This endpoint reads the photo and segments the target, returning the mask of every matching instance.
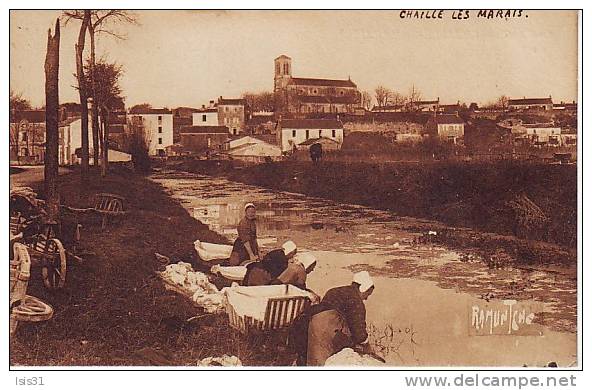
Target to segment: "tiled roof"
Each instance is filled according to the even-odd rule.
[[[158,109],[154,108],[133,108],[130,112],[131,114],[142,115],[151,115],[172,114],[172,110],[162,108]]]
[[[223,133],[227,134],[230,132],[226,126],[183,126],[179,129],[181,134],[223,134]]]
[[[316,103],[337,104],[354,104],[358,102],[357,98],[353,96],[316,96],[300,95],[296,97],[300,102],[305,103]]]
[[[430,101],[426,100],[427,101],[417,101],[413,102],[413,105],[430,105],[439,104],[439,100],[434,100]]]
[[[220,98],[218,101],[218,105],[245,105],[245,100],[240,98],[238,99],[232,99]]]
[[[533,98],[513,99],[509,99],[508,101],[508,105],[522,105],[543,104],[552,104],[552,100],[550,96],[546,98]]]
[[[10,123],[16,123],[25,120],[30,123],[45,123],[45,110],[23,110],[21,111],[17,111],[11,112],[10,119]]]
[[[325,86],[344,87],[348,87],[357,88],[356,84],[350,80],[338,80],[326,79],[304,78],[296,78],[292,77],[289,84],[312,86]]]
[[[434,117],[430,118],[430,121],[439,124],[465,124],[464,120],[456,115],[448,114],[441,114],[443,115],[438,115]]]
[[[285,119],[280,122],[281,127],[285,129],[336,129],[343,128],[343,125],[341,121],[332,119]]]
[[[204,108],[202,109],[198,109],[195,111],[193,112],[198,113],[218,112],[217,108]]]

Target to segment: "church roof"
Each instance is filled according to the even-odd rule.
[[[314,96],[300,95],[296,97],[300,102],[305,103],[322,103],[333,104],[331,103],[338,104],[354,104],[358,102],[355,96],[330,96],[326,95],[320,96]]]
[[[323,86],[344,87],[348,87],[357,88],[356,84],[350,80],[338,80],[326,79],[304,78],[298,78],[292,77],[289,83],[291,84],[309,86]]]
[[[280,122],[281,127],[287,129],[339,129],[344,127],[341,121],[332,119],[285,119]]]

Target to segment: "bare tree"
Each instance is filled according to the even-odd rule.
[[[10,99],[9,106],[11,111],[15,110],[17,111],[24,110],[28,110],[32,109],[32,106],[29,100],[23,97],[21,93],[17,93],[12,90],[10,90]]]
[[[508,104],[508,97],[504,95],[498,97],[495,104],[497,107],[503,110],[504,110],[507,108]]]
[[[363,91],[361,94],[361,103],[362,107],[369,111],[372,106],[372,95],[367,91]]]
[[[92,92],[93,101],[96,101],[96,85],[94,67],[96,64],[96,47],[95,42],[96,34],[107,34],[121,40],[126,39],[125,35],[115,31],[112,25],[121,23],[134,24],[138,24],[136,16],[132,12],[124,10],[95,10],[85,11],[76,10],[72,11],[65,11],[66,22],[71,19],[77,19],[84,20],[86,12],[90,12],[90,21],[88,24],[88,30],[90,38],[90,88]],[[95,166],[99,165],[99,143],[106,144],[104,139],[99,140],[99,125],[98,116],[99,108],[98,104],[93,103],[91,110],[92,122],[93,152],[93,157]]]
[[[112,110],[123,107],[124,105],[121,89],[119,85],[119,79],[123,72],[121,66],[115,63],[108,63],[103,60],[101,60],[93,66],[90,60],[86,65],[89,70],[87,74],[89,79],[96,79],[95,92],[96,99],[95,103],[101,116],[101,121],[102,135],[100,138],[102,154],[101,175],[105,177],[108,169],[108,154],[109,120]]]
[[[56,22],[54,35],[52,36],[51,29],[48,30],[47,49],[45,61],[45,90],[46,102],[45,106],[46,116],[46,138],[44,166],[44,180],[48,209],[48,218],[53,221],[57,221],[59,216],[59,195],[57,190],[58,168],[58,154],[59,132],[58,122],[59,118],[59,94],[58,85],[59,63],[60,29],[59,18]]]
[[[88,178],[89,162],[89,149],[88,126],[88,109],[87,104],[88,96],[87,85],[84,74],[83,59],[83,54],[85,43],[85,38],[86,32],[90,23],[90,10],[81,11],[83,16],[77,42],[75,46],[76,52],[76,74],[80,99],[81,117],[81,178],[83,182],[86,182]],[[98,145],[94,145],[95,149]]]
[[[375,95],[375,99],[378,107],[385,107],[389,102],[392,92],[392,91],[387,88],[383,86],[380,85],[376,87],[374,91]]]
[[[389,104],[396,105],[402,105],[406,103],[407,102],[407,98],[402,94],[397,92],[392,91],[389,101]]]

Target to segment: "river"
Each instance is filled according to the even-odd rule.
[[[480,262],[468,262],[457,251],[413,240],[422,234],[406,230],[401,219],[389,212],[262,188],[196,174],[164,171],[153,175],[151,179],[158,183],[194,217],[231,240],[237,236],[236,226],[242,216],[244,204],[251,201],[257,205],[257,224],[263,252],[278,246],[287,239],[293,240],[300,250],[312,252],[318,259],[317,267],[308,279],[308,286],[322,296],[330,288],[351,283],[352,272],[367,269],[375,279],[376,289],[366,303],[368,324],[372,342],[391,366],[457,366],[540,367],[554,361],[561,367],[577,365],[577,336],[576,332],[577,280],[573,272],[555,272],[509,268],[489,269]]]

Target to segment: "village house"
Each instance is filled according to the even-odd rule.
[[[177,107],[172,110],[173,116],[173,142],[178,143],[180,139],[179,131],[182,126],[191,126],[193,123],[192,116],[198,109],[190,107]]]
[[[212,107],[206,108],[205,106],[201,106],[203,107],[192,114],[192,125],[197,126],[220,126],[218,114],[218,107]]]
[[[185,126],[180,129],[180,143],[183,148],[183,152],[189,152],[192,154],[199,154],[211,150],[219,150],[229,137],[229,132],[227,126]]]
[[[370,110],[374,113],[383,113],[400,112],[404,112],[406,108],[406,104],[394,104],[396,105],[375,106]]]
[[[442,139],[457,144],[464,136],[464,128],[465,124],[464,120],[457,115],[447,114],[438,114],[440,115],[435,115],[429,119],[426,125],[426,132],[430,135],[436,135]]]
[[[561,101],[560,103],[554,104],[553,105],[553,110],[564,111],[573,112],[577,112],[577,104],[575,101],[564,103],[566,102]]]
[[[300,144],[311,139],[327,138],[337,142],[339,149],[343,141],[343,123],[338,119],[285,119],[278,121],[276,127],[276,131],[277,141],[283,153],[296,150]]]
[[[551,96],[547,98],[527,98],[525,97],[521,99],[508,99],[508,109],[517,111],[524,110],[530,110],[534,109],[539,110],[553,110],[553,104]]]
[[[10,145],[9,152],[9,156],[11,163],[20,164],[40,164],[44,162],[45,148],[45,128],[46,124],[45,119],[45,110],[25,110],[21,111],[14,111],[10,113],[9,138]]]
[[[172,111],[167,109],[143,108],[135,108],[130,111],[128,121],[128,126],[141,129],[145,135],[148,146],[149,155],[154,156],[165,156],[165,147],[174,144],[173,135],[173,116]]]
[[[232,135],[237,135],[245,131],[245,106],[246,104],[244,99],[227,99],[220,96],[218,100],[217,106],[218,126],[226,126]]]
[[[414,112],[435,112],[439,110],[440,102],[439,103],[439,97],[435,100],[415,101],[407,103],[406,111]]]
[[[523,125],[526,129],[526,136],[536,145],[542,145],[546,144],[550,146],[561,146],[561,128],[556,126],[552,124],[525,124]]]
[[[275,69],[274,80],[274,89],[277,111],[284,114],[294,114],[305,117],[309,113],[354,113],[356,108],[360,106],[361,100],[361,94],[358,90],[356,84],[350,79],[344,80],[330,79],[300,78],[292,77],[292,61],[290,57],[282,55],[274,60]]]
[[[250,134],[269,134],[273,132],[275,127],[275,121],[273,112],[254,112],[249,115],[245,125],[246,132]]]
[[[276,139],[274,135],[253,135],[230,139],[225,142],[222,148],[223,150],[222,154],[230,158],[253,163],[262,162],[270,159],[273,160],[277,160],[282,156],[282,152],[279,146],[274,143]]]

